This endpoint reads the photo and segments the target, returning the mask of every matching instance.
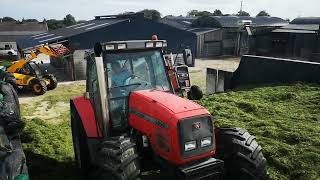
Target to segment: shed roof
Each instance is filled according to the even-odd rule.
[[[111,25],[121,22],[129,20],[129,19],[106,18],[105,18],[103,19],[97,19],[79,23],[75,25],[70,26],[47,32],[36,34],[23,39],[17,40],[17,44],[19,45],[19,48],[24,49],[32,47],[40,44],[51,43],[67,39],[67,38],[87,32],[99,29],[100,28],[104,28]]]
[[[314,34],[317,32],[313,31],[304,30],[288,29],[276,29],[271,32],[276,33],[289,33],[304,34]]]
[[[160,20],[161,23],[169,25],[176,28],[194,33],[194,34],[199,35],[214,31],[219,30],[219,28],[209,28],[193,27],[193,25],[192,27],[193,21],[197,19],[197,17],[189,16],[186,17],[182,16],[166,16]]]
[[[276,17],[260,17],[240,16],[211,16],[216,22],[216,26],[218,27],[233,28],[240,27],[242,21],[247,20],[253,21],[252,22],[253,26],[257,26],[276,27],[280,27],[288,24],[288,22],[283,19]]]
[[[297,18],[290,22],[290,24],[320,24],[320,17],[301,17]]]
[[[1,23],[0,24],[0,32],[26,32],[22,35],[30,35],[27,33],[31,33],[34,34],[34,32],[43,32],[48,30],[47,25],[46,23],[38,22],[3,22]]]
[[[197,19],[196,17],[191,17],[193,16],[188,17],[178,16],[166,16],[160,20],[160,22],[174,27],[179,29],[186,30],[191,28],[193,21]]]
[[[318,31],[320,26],[319,24],[318,24],[289,24],[280,28],[285,29],[300,30]]]

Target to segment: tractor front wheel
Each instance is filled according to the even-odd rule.
[[[44,81],[38,80],[36,80],[32,85],[32,89],[35,95],[42,95],[46,93],[47,89],[47,87]]]
[[[264,180],[269,179],[267,174],[266,165],[266,160],[263,155],[261,146],[257,142],[255,136],[250,135],[246,130],[238,128],[217,128],[216,131],[217,157],[218,158],[224,160],[225,166],[225,179],[235,179],[258,180]]]
[[[193,85],[192,87],[191,85],[190,91],[187,92],[187,98],[190,100],[201,100],[203,96],[203,93],[200,87],[195,85]]]
[[[140,172],[140,167],[138,159],[138,154],[136,148],[136,144],[132,142],[130,138],[122,136],[118,137],[113,137],[106,140],[102,143],[98,153],[99,153],[99,157],[100,161],[99,163],[100,169],[100,179],[103,180],[131,180],[135,179],[139,176]]]
[[[55,76],[53,75],[48,75],[48,77],[47,77],[49,81],[50,82],[48,86],[48,90],[53,90],[57,87],[58,83],[58,82]]]

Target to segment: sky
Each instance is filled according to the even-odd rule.
[[[50,19],[62,19],[67,14],[71,14],[78,20],[90,20],[96,15],[111,15],[123,12],[135,12],[144,9],[157,9],[163,16],[170,15],[186,15],[189,11],[194,9],[199,10],[204,10],[212,12],[216,9],[220,9],[224,14],[234,14],[240,10],[240,4],[241,0],[0,0],[0,17],[9,16],[21,20],[22,18],[43,20],[43,18]],[[272,15],[286,19],[288,18],[292,20],[297,17],[310,17],[308,16],[320,17],[320,0],[243,0],[243,10],[249,12],[253,17],[262,10],[265,10]]]

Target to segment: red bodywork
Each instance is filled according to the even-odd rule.
[[[154,90],[145,90],[131,93],[129,100],[129,108],[142,113],[157,120],[162,122],[169,127],[162,127],[149,121],[142,117],[130,112],[129,115],[129,122],[130,126],[147,136],[154,151],[163,158],[170,162],[170,163],[178,165],[206,157],[212,156],[216,155],[214,150],[200,155],[185,159],[181,157],[178,134],[178,122],[181,120],[192,117],[205,115],[210,116],[210,113],[203,107],[191,101],[166,92]]]
[[[97,138],[102,137],[102,136],[97,127],[94,110],[90,100],[87,99],[83,96],[79,97],[76,97],[72,99],[72,101],[80,117],[87,136],[89,138]]]
[[[207,157],[211,157],[215,155],[215,149],[206,153],[188,158],[182,158],[180,154],[181,150],[179,144],[178,125],[179,121],[182,121],[187,118],[206,115],[206,116],[210,116],[210,114],[206,109],[190,100],[184,99],[170,93],[154,90],[145,90],[141,91],[131,92],[129,100],[129,114],[128,121],[129,125],[141,133],[147,136],[154,151],[161,157],[171,163],[177,165],[181,165],[186,163],[192,161]],[[77,97],[72,100],[77,110],[88,138],[101,138],[101,135],[98,130],[93,107],[91,102],[83,97]],[[147,118],[132,112],[133,111],[138,112],[151,118],[158,123],[152,122]]]

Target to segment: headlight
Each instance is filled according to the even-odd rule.
[[[201,147],[206,147],[211,145],[212,143],[212,138],[210,137],[205,137],[207,138],[203,138],[201,141]]]
[[[190,151],[196,149],[197,145],[196,141],[191,141],[186,143],[185,144],[185,151]]]
[[[115,46],[111,44],[109,44],[105,46],[106,50],[114,50],[115,48]]]
[[[126,49],[127,47],[127,45],[125,44],[118,44],[118,49]]]
[[[153,48],[154,46],[154,42],[147,42],[146,44],[146,48]]]
[[[163,47],[163,42],[156,42],[156,47]]]

